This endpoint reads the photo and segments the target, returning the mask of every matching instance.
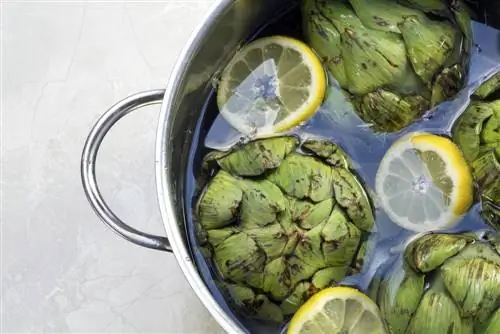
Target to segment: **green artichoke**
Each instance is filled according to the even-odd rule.
[[[374,230],[374,216],[369,199],[362,185],[350,167],[350,160],[341,148],[330,142],[322,140],[308,140],[300,145],[296,137],[286,136],[256,140],[228,152],[213,151],[204,158],[204,167],[211,170],[214,175],[199,198],[195,213],[202,245],[206,248],[220,277],[221,286],[235,304],[243,309],[245,314],[261,319],[281,322],[285,315],[291,314],[315,292],[341,280],[349,273],[360,270],[366,246],[361,246],[368,233]]]
[[[370,286],[370,295],[378,304],[391,334],[405,334],[416,333],[437,334],[500,333],[500,321],[498,311],[500,307],[500,255],[497,251],[500,247],[500,235],[489,236],[486,241],[471,233],[455,234],[435,233],[422,235],[411,241],[399,259],[382,277],[378,274]]]
[[[497,230],[500,230],[500,115],[500,99],[498,95],[500,91],[500,72],[491,77],[475,91],[470,104],[457,120],[453,127],[453,140],[458,144],[471,167],[476,182],[479,186],[479,191],[481,195],[482,216],[487,223]]]
[[[471,43],[471,33],[470,18],[463,4],[455,0],[453,6],[449,6],[447,0],[409,0],[396,2],[389,0],[302,0],[303,29],[306,42],[314,49],[323,60],[324,64],[342,88],[351,95],[358,114],[366,123],[371,123],[376,131],[393,132],[398,131],[412,123],[426,111],[444,101],[453,97],[462,88],[468,63],[468,56]]]

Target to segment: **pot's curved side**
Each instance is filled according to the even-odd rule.
[[[203,103],[211,86],[213,77],[230,58],[238,48],[256,29],[276,15],[277,11],[293,1],[281,0],[266,1],[262,0],[219,0],[211,9],[194,33],[180,55],[169,80],[162,105],[157,132],[156,145],[156,171],[157,193],[162,217],[169,240],[180,267],[191,286],[205,306],[220,325],[229,333],[241,333],[248,332],[237,321],[225,312],[212,296],[202,279],[191,256],[185,230],[183,194],[188,153],[196,124],[195,120],[199,119]]]

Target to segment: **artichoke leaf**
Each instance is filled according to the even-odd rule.
[[[284,230],[280,224],[272,224],[267,226],[259,228],[249,229],[243,229],[243,232],[252,238],[262,250],[266,253],[268,260],[275,258],[281,255],[285,247],[288,242],[288,238]]]
[[[300,199],[308,198],[315,202],[323,201],[333,196],[332,177],[332,171],[331,167],[322,163],[313,157],[301,155],[294,153],[285,158],[279,167],[269,175],[268,180],[276,184],[288,195]]]
[[[218,163],[216,161],[226,156],[232,152],[226,151],[215,151],[217,150],[209,152],[205,155],[202,161],[202,169],[206,171],[208,171],[216,166],[213,165]]]
[[[490,243],[478,242],[469,245],[464,249],[455,257],[449,260],[470,259],[475,259],[480,258],[500,266],[500,257],[496,253],[494,249],[492,248]]]
[[[288,209],[281,215],[279,222],[280,226],[282,227],[285,232],[287,239],[285,246],[282,252],[283,255],[290,255],[294,253],[297,244],[299,240],[299,230],[296,225],[292,222],[292,218]]]
[[[377,302],[378,295],[380,290],[380,286],[382,281],[382,277],[379,273],[375,273],[377,274],[372,278],[368,287],[367,294],[373,301]]]
[[[420,78],[429,86],[438,70],[443,67],[448,59],[455,49],[458,37],[457,32],[449,23],[442,21],[434,21],[424,17],[407,17],[399,26],[408,49],[408,55],[415,71]]]
[[[317,291],[311,283],[307,282],[301,282],[297,284],[297,285],[291,295],[286,298],[281,304],[280,306],[284,314],[286,315],[295,313],[304,302],[313,294]]]
[[[318,289],[323,289],[327,287],[332,284],[338,283],[345,277],[347,272],[345,267],[329,267],[320,270],[313,275],[312,281],[313,285]]]
[[[453,298],[462,311],[462,317],[467,318],[473,318],[480,322],[484,322],[496,308],[500,307],[500,266],[481,258],[462,259],[458,258],[447,261],[441,268],[441,274],[444,283]]]
[[[406,6],[401,5],[389,0],[349,0],[349,1],[357,15],[366,27],[373,29],[396,33],[400,33],[398,25],[400,23],[404,20],[404,17],[411,16],[422,16],[424,13]]]
[[[262,284],[264,265],[266,258],[265,254],[259,248],[253,239],[243,233],[239,233],[231,236],[226,239],[216,247],[214,249],[214,261],[222,277],[237,282],[247,284],[256,288],[261,288]]]
[[[299,241],[295,249],[295,255],[301,260],[314,268],[319,269],[325,266],[325,259],[321,248],[322,240],[322,231],[326,222],[321,224],[306,232],[299,233]]]
[[[484,127],[481,133],[481,140],[486,144],[492,144],[492,147],[497,148],[500,146],[500,114],[498,111],[484,123]]]
[[[304,28],[305,40],[309,46],[313,48],[321,58],[324,65],[332,74],[339,84],[345,88],[348,84],[345,69],[344,61],[342,53],[340,34],[332,22],[322,15],[316,12],[304,12]]]
[[[317,11],[316,7],[317,1],[318,0],[302,0],[300,4],[300,8],[302,13],[304,13],[309,14],[309,13]]]
[[[276,322],[283,322],[284,318],[283,313],[279,306],[270,301],[265,295],[257,295],[255,302],[256,307],[255,312],[255,318],[265,320],[270,320]]]
[[[284,158],[297,147],[298,143],[296,137],[286,136],[281,137],[261,139],[250,142],[228,154],[223,155],[217,159],[218,164],[226,171],[234,175],[243,176],[255,176],[260,175],[267,170],[277,168]]]
[[[362,96],[360,103],[360,116],[366,123],[373,124],[374,129],[378,131],[389,132],[394,132],[399,131],[414,122],[428,107],[428,101],[421,97],[417,96],[412,97],[408,96],[403,98],[392,92],[383,89],[379,89]]]
[[[406,334],[441,334],[445,333],[460,334],[472,334],[470,326],[462,321],[459,310],[452,299],[443,291],[434,285],[430,289],[425,292],[419,305],[407,329]]]
[[[451,9],[453,13],[458,26],[465,38],[464,43],[464,48],[468,53],[472,46],[473,37],[472,26],[471,14],[469,10],[462,0],[455,0],[453,4],[451,5]]]
[[[472,168],[474,178],[480,186],[481,190],[483,190],[490,184],[496,181],[500,176],[500,164],[497,159],[495,153],[492,151],[487,152],[489,153],[484,154],[472,162],[471,166]]]
[[[467,334],[473,334],[474,332],[474,322],[470,319],[462,318],[462,324],[461,329],[462,327],[462,333]]]
[[[357,28],[356,30],[352,29],[347,29],[342,32],[343,51],[346,73],[349,80],[349,92],[358,95],[366,94],[378,88],[392,84],[405,78],[408,82],[413,75],[407,59],[405,45],[400,37],[392,33],[374,30],[369,31],[365,28]]]
[[[300,200],[296,200],[290,197],[289,201],[292,214],[292,220],[298,225],[302,228],[308,230],[315,227],[321,223],[329,217],[335,203],[334,198],[327,199],[323,201],[318,203],[313,203],[308,201]]]
[[[243,286],[234,284],[222,283],[221,284],[221,285],[229,294],[236,303],[240,306],[253,302],[255,298],[255,294],[253,290],[250,288]]]
[[[487,202],[486,202],[482,204],[481,217],[484,219],[486,223],[497,231],[500,231],[500,207],[491,203]],[[500,248],[498,245],[497,248],[499,252],[500,252]]]
[[[295,232],[296,230],[296,226],[293,222],[292,220],[291,211],[289,205],[287,205],[286,209],[283,211],[279,217],[278,222],[287,234],[291,234]],[[286,200],[290,201],[292,199],[289,197],[285,197],[285,201]]]
[[[338,145],[328,140],[315,139],[311,139],[304,142],[301,147],[313,153],[324,160],[324,161],[333,166],[347,169],[352,168],[352,163],[350,159],[344,150]]]
[[[367,231],[375,231],[375,220],[370,201],[368,196],[361,183],[353,173],[345,169],[338,168],[333,171],[333,186],[337,203],[346,210],[348,216],[355,225],[362,230]]]
[[[423,115],[425,111],[429,110],[429,101],[424,98],[423,96],[419,95],[407,95],[402,99],[411,105],[413,109],[417,110],[416,111],[419,115]]]
[[[489,95],[500,89],[500,72],[498,72],[483,83],[477,89],[474,93],[475,96],[483,100],[488,98]]]
[[[494,115],[496,115],[496,117],[500,117],[500,99],[499,99],[488,102],[492,110]]]
[[[341,0],[331,0],[327,1],[316,1],[316,7],[320,14],[332,22],[340,33],[348,29],[366,29],[354,11]]]
[[[353,224],[349,221],[346,215],[339,206],[336,206],[332,212],[330,217],[324,226],[322,232],[323,239],[322,248],[326,265],[331,266],[346,266],[350,264],[357,251],[360,241],[360,230]]]
[[[229,237],[239,232],[235,227],[224,227],[226,228],[215,229],[206,231],[206,235],[208,243],[213,247],[217,246]]]
[[[496,334],[500,332],[500,309],[499,307],[491,317],[486,328],[486,329],[477,331],[478,333],[491,334]]]
[[[291,280],[289,276],[289,272],[287,266],[287,261],[282,256],[271,261],[266,265],[264,270],[263,291],[270,294],[273,298],[275,300],[281,301],[287,297],[291,291]]]
[[[366,256],[367,256],[368,246],[369,241],[367,240],[366,240],[361,243],[355,258],[353,262],[352,269],[353,273],[359,273],[361,272],[364,265]]]
[[[249,228],[261,227],[272,223],[276,221],[281,213],[286,209],[286,201],[280,189],[274,184],[266,180],[257,181],[247,180],[243,180],[239,182],[242,185],[243,193],[240,209],[240,219],[241,225],[245,228]]]
[[[466,318],[474,317],[476,321],[483,322],[487,320],[491,313],[500,306],[500,257],[492,247],[487,243],[475,243],[468,246],[457,255],[444,263],[440,271],[443,282],[450,294],[462,311],[462,316]]]
[[[193,225],[195,234],[199,242],[199,245],[203,245],[207,244],[208,240],[208,235],[207,230],[204,229],[199,222],[194,222],[194,224]]]
[[[288,239],[286,244],[283,250],[283,255],[290,255],[294,253],[300,238],[299,233],[297,230],[294,230],[294,232],[288,233]]]
[[[381,284],[383,279],[386,274],[387,270],[391,268],[394,264],[394,261],[387,261],[378,267],[375,271],[373,277],[372,277],[367,289],[367,294],[372,300],[378,304],[379,304],[379,294],[381,290]]]
[[[289,208],[283,212],[278,222],[283,229],[287,238],[287,241],[282,251],[282,255],[290,255],[294,253],[297,244],[299,240],[299,234],[300,232],[298,228],[292,221],[292,220]]]
[[[294,286],[299,282],[311,278],[315,273],[318,269],[315,267],[310,265],[297,257],[292,255],[287,259],[288,265],[289,275],[292,287]]]
[[[474,175],[479,183],[481,192],[481,216],[485,222],[497,231],[500,231],[500,166],[493,152],[489,152],[473,162]]]
[[[243,193],[239,185],[239,181],[223,170],[219,171],[208,185],[197,206],[197,215],[202,226],[206,229],[212,229],[224,227],[229,224],[237,217],[241,201],[243,197]]]
[[[284,319],[283,313],[277,305],[273,303],[264,295],[256,295],[250,288],[234,284],[223,284],[223,286],[235,304],[243,309],[249,315],[262,320],[269,320],[277,322],[282,322]]]
[[[213,254],[212,253],[212,246],[210,246],[208,239],[208,235],[207,230],[204,229],[199,222],[193,222],[194,224],[194,231],[198,241],[198,248],[201,254],[204,258],[211,258]]]
[[[424,275],[418,274],[400,260],[395,263],[392,269],[380,284],[378,296],[378,300],[382,315],[387,323],[390,333],[397,334],[399,333],[404,334],[413,315],[416,311],[424,292]]]
[[[437,77],[432,88],[431,102],[430,107],[434,107],[452,97],[456,95],[459,91],[463,85],[464,81],[463,72],[461,66],[457,64],[453,65],[453,66],[445,68]]]
[[[462,235],[444,234],[426,234],[412,241],[406,248],[404,252],[404,257],[407,263],[414,269],[422,273],[426,273],[436,269],[440,266],[449,258],[455,255],[467,246],[474,238]]]
[[[498,169],[497,172],[494,176],[493,181],[490,183],[486,184],[481,195],[482,200],[487,202],[491,202],[497,205],[500,205],[500,177],[499,179],[500,174],[498,174]]]
[[[496,158],[499,159],[500,159],[500,143],[483,143],[480,148],[479,153],[479,155],[482,155],[487,153],[492,152],[494,153]]]
[[[465,158],[469,163],[475,160],[478,156],[480,149],[480,134],[482,130],[484,122],[493,115],[493,111],[487,103],[472,102],[469,106],[459,118],[457,121],[453,131],[453,139],[459,146]]]
[[[500,235],[497,230],[497,232],[491,232],[491,231],[486,234],[486,240],[488,240],[491,245],[497,252],[500,256]]]

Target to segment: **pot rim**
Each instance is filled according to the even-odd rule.
[[[212,25],[228,7],[233,0],[217,0],[211,7],[200,23],[195,29],[179,55],[169,78],[164,97],[162,103],[157,128],[155,155],[155,170],[157,197],[163,223],[167,236],[178,264],[191,287],[204,305],[222,328],[228,333],[246,333],[217,303],[201,278],[191,258],[189,250],[183,241],[180,229],[173,227],[176,219],[174,203],[172,194],[168,190],[173,180],[165,170],[165,166],[169,166],[172,162],[166,153],[166,148],[169,147],[168,124],[172,122],[173,115],[169,112],[173,109],[176,97],[179,93],[179,88],[183,74],[189,66],[189,62],[204,40]]]

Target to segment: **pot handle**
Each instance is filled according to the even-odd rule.
[[[171,252],[173,251],[167,238],[145,233],[133,228],[126,224],[112,212],[101,195],[96,179],[95,166],[96,157],[102,142],[108,131],[124,116],[136,109],[152,104],[161,103],[165,94],[165,90],[151,90],[138,93],[128,97],[115,104],[100,117],[93,127],[88,136],[84,146],[81,161],[81,178],[84,191],[91,206],[102,221],[115,232],[127,240],[141,246],[153,249]]]

